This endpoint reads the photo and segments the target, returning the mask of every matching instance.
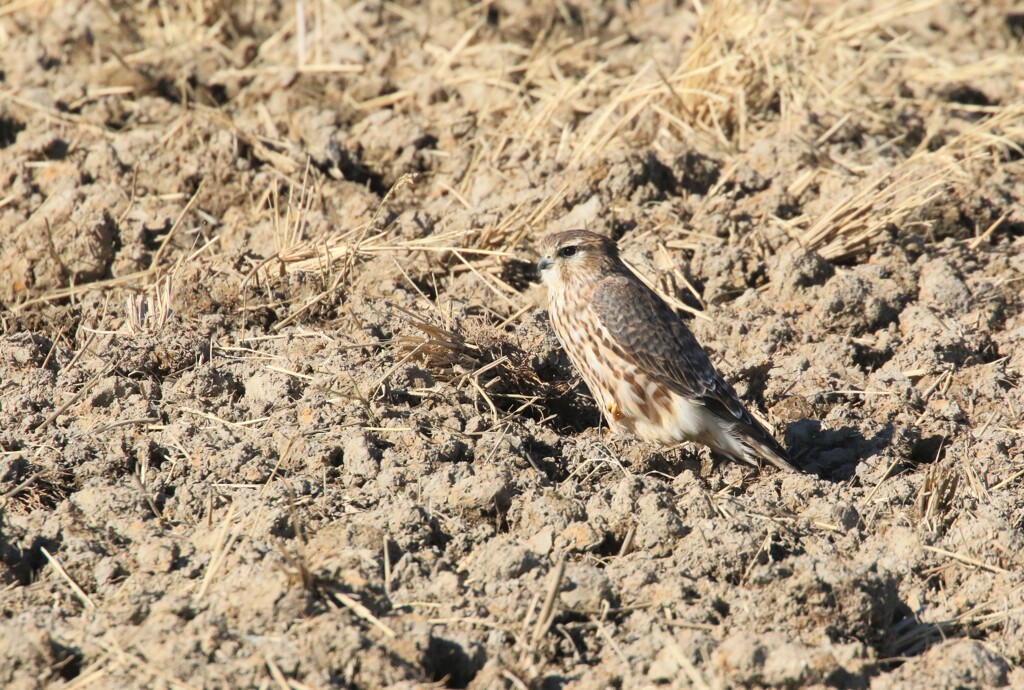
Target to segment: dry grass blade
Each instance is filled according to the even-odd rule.
[[[888,228],[902,226],[928,210],[929,205],[951,191],[955,180],[970,178],[968,170],[970,164],[992,155],[993,151],[1014,146],[1012,138],[1022,133],[1016,121],[1024,119],[1024,106],[1013,106],[985,119],[954,137],[938,150],[930,151],[922,146],[908,158],[879,177],[868,180],[816,219],[800,238],[800,244],[806,249],[815,251],[828,260],[845,259],[870,249],[885,239]]]
[[[442,323],[438,324],[403,308],[395,306],[401,318],[423,335],[402,334],[394,339],[404,357],[381,378],[387,378],[403,363],[410,360],[422,362],[431,372],[436,380],[454,383],[455,387],[469,386],[485,402],[496,427],[499,420],[499,411],[506,412],[510,409],[503,401],[510,401],[518,413],[547,397],[557,397],[565,392],[570,383],[565,381],[547,381],[542,379],[535,369],[531,354],[507,337],[505,333],[481,319],[470,319],[460,324],[442,315]]]
[[[890,24],[896,19],[927,10],[939,4],[942,0],[910,0],[909,2],[883,3],[878,7],[869,10],[865,12],[855,12],[851,18],[844,18],[840,15],[832,15],[822,25],[830,25],[830,31],[836,40],[847,40],[884,27]]]
[[[162,257],[167,250],[173,237],[181,226],[185,218],[195,205],[204,186],[205,182],[205,177],[198,185],[195,191],[191,196],[164,237],[155,254],[152,261],[152,265],[156,267],[160,266]]]
[[[394,630],[374,615],[372,611],[354,598],[329,582],[324,581],[316,575],[306,555],[306,529],[295,502],[295,496],[288,489],[290,521],[295,532],[294,548],[289,549],[283,542],[278,541],[278,549],[286,564],[281,568],[290,579],[331,605],[346,608],[357,617],[371,624],[389,638],[395,638],[397,635]]]
[[[1007,574],[1014,574],[1014,571],[1008,570],[1004,568],[986,563],[975,558],[936,547],[926,545],[922,547],[927,551],[953,559],[965,564],[980,568],[994,573]]]
[[[110,673],[111,667],[115,665],[108,662],[104,659],[102,663],[94,664],[87,668],[71,682],[62,686],[62,690],[79,690],[98,687],[99,681]]]
[[[789,79],[798,72],[781,68],[788,60],[782,50],[790,50],[794,42],[776,28],[769,29],[765,22],[770,3],[765,2],[745,3],[738,0],[713,0],[699,14],[693,44],[680,68],[666,82],[675,101],[664,104],[694,126],[714,134],[721,142],[726,143],[735,137],[742,147],[747,137],[748,119],[751,113],[763,111],[784,86],[783,77]],[[750,41],[739,37],[758,35],[767,30],[773,30],[776,35],[759,41]]]
[[[1024,606],[1007,607],[1007,601],[1018,597],[1022,587],[1018,586],[1004,594],[961,611],[949,618],[934,621],[924,620],[915,616],[905,618],[890,629],[889,634],[888,653],[897,658],[919,654],[932,644],[955,635],[976,634],[1004,624],[1024,612]]]
[[[795,115],[815,104],[817,112],[827,112],[837,106],[849,109],[840,99],[865,71],[889,58],[888,38],[884,30],[890,22],[937,5],[937,0],[914,0],[889,4],[877,11],[857,14],[851,20],[843,20],[840,12],[815,23],[809,14],[800,17],[783,3],[767,0],[711,0],[705,4],[697,3],[696,26],[684,57],[668,75],[656,63],[647,61],[604,99],[604,105],[575,143],[575,160],[582,161],[607,148],[618,138],[625,144],[649,141],[653,132],[672,131],[691,141],[695,132],[712,137],[719,146],[746,148],[758,127],[777,120],[784,131],[795,133],[804,123]],[[876,50],[866,50],[851,43],[873,40]],[[654,117],[659,126],[643,126],[643,116]],[[536,121],[526,130],[533,135]],[[601,84],[607,94],[609,85]]]
[[[88,595],[67,572],[56,558],[52,556],[45,547],[40,547],[41,551],[46,559],[62,579],[66,582],[80,602],[88,609],[96,609],[96,604]]]
[[[540,614],[530,640],[531,647],[535,648],[539,641],[549,630],[556,614],[555,605],[558,593],[560,589],[566,566],[564,559],[560,559],[551,575],[549,586]]]
[[[73,405],[79,401],[93,386],[116,370],[117,365],[113,365],[106,368],[86,382],[71,398],[55,410],[45,419],[32,429],[36,434],[41,433],[45,428],[68,410]]]
[[[700,671],[689,659],[677,643],[671,642],[667,647],[672,658],[680,667],[692,686],[698,690],[717,690],[723,687],[723,684],[714,680],[709,681],[702,675]]]
[[[135,678],[140,687],[148,687],[153,685],[153,678],[160,679],[165,686],[176,690],[194,690],[194,686],[185,683],[172,676],[159,667],[149,662],[144,658],[123,648],[121,644],[108,632],[106,640],[101,640],[97,642],[103,653],[115,663],[136,671],[139,676],[145,676],[145,682],[141,682],[141,678]]]
[[[947,515],[957,491],[959,481],[959,477],[950,465],[934,464],[929,469],[919,490],[916,502],[918,514],[923,527],[929,531],[938,532],[948,524],[951,519]]]
[[[196,600],[203,600],[215,576],[222,565],[230,549],[237,539],[241,531],[241,524],[235,525],[234,520],[235,509],[233,504],[224,519],[218,535],[216,544],[209,561],[201,584],[196,596]]]
[[[560,559],[552,570],[544,601],[528,640],[524,640],[525,643],[519,661],[519,667],[526,667],[535,661],[540,642],[550,629],[557,612],[556,604],[564,576],[566,564],[564,559]],[[528,611],[532,611],[533,605]]]
[[[949,158],[941,162],[936,154],[928,153],[908,160],[894,171],[886,173],[879,179],[870,180],[818,218],[801,236],[800,243],[806,249],[815,251],[828,260],[842,259],[864,251],[884,240],[888,228],[899,225],[912,214],[935,200],[947,191],[947,185],[958,170],[958,164]]]
[[[276,663],[271,658],[268,654],[264,654],[264,659],[271,677],[281,690],[291,690],[287,679]]]
[[[0,494],[0,513],[5,512],[16,515],[25,515],[37,510],[51,509],[62,501],[68,494],[69,487],[74,484],[67,471],[46,463],[45,456],[53,450],[44,445],[37,448],[32,458],[23,464],[17,461],[9,466],[3,477],[4,484],[15,484]],[[21,455],[23,451],[16,451],[14,455]],[[1,457],[7,453],[0,453]]]
[[[400,335],[394,340],[399,349],[419,359],[441,380],[451,380],[457,375],[476,368],[484,364],[483,354],[480,347],[468,342],[462,335],[454,331],[451,326],[447,327],[433,323],[399,306],[392,305],[409,325],[419,331],[423,335]]]
[[[0,495],[0,506],[6,507],[7,503],[7,500],[13,497],[30,486],[33,482],[45,473],[42,471],[36,471],[17,485],[1,494]]]
[[[388,637],[393,639],[397,636],[396,632],[373,614],[369,609],[348,595],[340,591],[332,590],[330,593],[330,597],[337,600],[342,605],[358,617],[374,626]]]
[[[159,275],[163,269],[155,265],[147,269],[126,275],[52,290],[41,296],[29,299],[12,308],[15,313],[21,312],[32,306],[76,296],[91,291],[107,291],[119,287],[148,282],[151,277]]]
[[[174,312],[171,306],[172,298],[172,287],[175,273],[171,273],[147,288],[144,292],[130,296],[126,299],[125,310],[125,321],[120,330],[132,335],[137,335],[148,332],[153,333],[160,333]]]
[[[386,233],[370,234],[387,205],[398,191],[414,183],[417,176],[406,173],[396,181],[383,198],[374,214],[367,222],[329,238],[294,242],[301,237],[305,216],[310,199],[305,181],[300,189],[300,210],[294,211],[291,197],[286,209],[286,217],[278,233],[282,243],[289,245],[281,248],[277,257],[288,272],[335,269],[346,275],[350,272],[359,258],[378,253],[386,238]]]

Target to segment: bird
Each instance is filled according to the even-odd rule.
[[[612,432],[629,432],[643,440],[673,447],[685,441],[699,442],[724,457],[760,468],[766,462],[782,470],[797,471],[783,446],[751,415],[678,314],[664,300],[642,282],[621,259],[614,239],[583,229],[551,233],[542,239],[537,267],[548,294],[548,314],[556,336],[593,395]]]

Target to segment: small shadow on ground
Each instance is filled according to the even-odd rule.
[[[789,424],[785,433],[785,441],[790,453],[793,464],[799,469],[831,481],[841,481],[851,478],[860,462],[892,444],[896,428],[889,422],[871,438],[867,438],[853,427],[843,427],[836,429],[824,429],[819,421],[807,419]]]

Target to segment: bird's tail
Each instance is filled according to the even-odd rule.
[[[765,430],[761,435],[755,432],[743,434],[738,440],[743,447],[746,456],[744,460],[759,467],[765,461],[782,470],[795,472],[799,471],[791,462],[785,448]]]
[[[796,472],[801,471],[792,464],[786,450],[765,427],[743,408],[730,422],[724,422],[721,415],[716,415],[715,419],[717,431],[712,433],[710,438],[701,439],[714,450],[731,458],[758,467],[763,466],[766,462],[782,470]]]

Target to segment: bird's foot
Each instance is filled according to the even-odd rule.
[[[625,416],[619,407],[617,403],[613,401],[607,404],[607,410],[612,418],[616,421],[622,420]]]

